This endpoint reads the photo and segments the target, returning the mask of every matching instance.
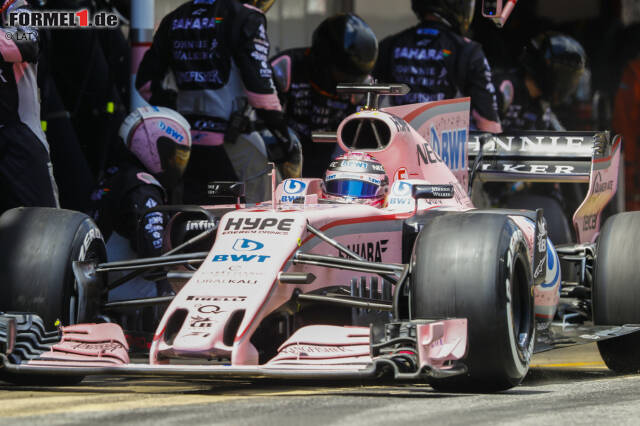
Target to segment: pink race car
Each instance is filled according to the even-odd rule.
[[[526,133],[494,137],[469,134],[469,98],[378,109],[378,96],[407,93],[406,85],[341,85],[340,90],[367,97],[367,107],[342,121],[335,135],[317,135],[317,141],[335,141],[347,154],[335,161],[324,179],[287,179],[274,188],[272,200],[252,206],[177,206],[165,236],[168,249],[162,257],[106,262],[103,238],[94,223],[83,214],[63,210],[24,208],[11,210],[0,218],[0,244],[3,248],[0,314],[0,378],[18,383],[75,382],[87,375],[160,376],[212,378],[366,379],[427,380],[434,388],[498,390],[514,387],[526,376],[533,353],[571,344],[597,342],[607,365],[618,372],[640,370],[640,330],[639,287],[640,213],[624,213],[611,217],[600,231],[600,213],[616,191],[621,140],[606,133]],[[474,209],[468,189],[475,179],[493,181],[589,182],[589,193],[573,218],[580,243],[555,247],[548,237],[543,210]],[[147,363],[130,363],[128,342],[120,325],[109,321],[119,309],[168,304],[152,338]],[[176,295],[106,303],[106,292],[140,275],[172,282]],[[561,281],[560,264],[576,266],[576,282]],[[210,189],[234,195],[234,185],[214,184]]]

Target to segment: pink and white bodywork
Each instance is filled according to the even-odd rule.
[[[597,142],[594,150],[589,181],[588,195],[573,216],[573,223],[580,243],[590,243],[594,242],[599,233],[601,222],[601,214],[603,210],[616,193],[617,189],[622,136],[616,136],[610,146],[604,141]]]
[[[339,256],[338,250],[305,230],[308,223],[370,262],[402,263],[402,223],[417,212],[432,210],[466,211],[474,208],[466,192],[468,162],[466,148],[469,101],[464,99],[429,104],[419,104],[394,110],[418,123],[439,143],[440,154],[403,119],[387,111],[361,111],[345,119],[338,129],[338,143],[344,151],[354,149],[368,152],[383,164],[390,178],[391,190],[385,208],[354,204],[317,204],[323,197],[321,179],[288,179],[280,184],[275,193],[276,206],[269,204],[228,213],[220,222],[215,245],[202,265],[172,303],[159,326],[151,352],[151,362],[155,364],[174,357],[201,358],[229,357],[233,365],[256,365],[259,361],[259,353],[250,340],[266,317],[286,305],[295,292],[315,294],[323,288],[347,285],[354,272],[317,266],[293,264],[292,257],[297,250],[313,254]],[[369,362],[367,329],[346,328],[339,332],[336,326],[307,326],[294,333],[267,364],[312,365],[319,369],[329,358],[333,367],[339,364],[352,365]],[[466,322],[462,319],[443,321],[439,326],[429,325],[429,332],[439,336],[423,346],[442,360],[461,359],[466,347]],[[381,122],[389,130],[383,147],[362,147],[349,129],[361,122]],[[427,200],[412,198],[411,187],[419,184],[451,184],[454,189],[454,197],[449,199]],[[312,273],[316,278],[313,283],[296,285],[278,283],[280,271]],[[535,228],[530,222],[514,215],[515,221],[533,246]],[[559,278],[556,274],[552,291],[558,295]],[[441,154],[454,169],[457,177],[443,160]],[[421,362],[432,358],[421,355]],[[558,259],[554,252],[550,259]]]
[[[372,338],[375,330],[346,322],[332,323],[327,311],[322,319],[300,324],[272,321],[298,311],[300,295],[321,297],[323,291],[347,287],[356,274],[347,268],[327,267],[320,262],[299,262],[299,255],[338,259],[345,256],[344,247],[362,263],[381,264],[407,271],[407,248],[404,244],[406,220],[433,212],[466,212],[474,208],[467,192],[469,156],[468,143],[469,100],[465,98],[379,110],[364,110],[347,117],[337,129],[337,142],[342,149],[368,152],[384,166],[390,181],[390,192],[384,207],[326,202],[321,179],[286,179],[274,190],[274,201],[228,211],[218,220],[215,242],[201,264],[171,302],[157,328],[149,354],[152,371],[173,372],[181,360],[201,360],[205,365],[181,368],[206,374],[263,374],[267,371],[290,372],[313,371],[311,376],[370,373],[371,367],[387,361],[374,353]],[[521,230],[526,239],[531,264],[545,276],[535,287],[535,310],[538,321],[548,325],[554,315],[560,290],[560,272],[558,256],[546,233],[546,226],[542,218],[510,211],[508,215]],[[464,317],[420,321],[414,324],[419,371],[449,369],[465,356],[467,349],[467,321]],[[615,182],[609,183],[617,174],[619,142],[604,150],[594,163],[589,196],[576,215],[578,221],[601,210],[607,197],[615,191]],[[415,185],[452,185],[453,197],[439,199],[413,199]],[[287,330],[270,353],[264,353],[259,343],[275,325]],[[231,366],[206,365],[212,359],[229,359]],[[581,240],[592,240],[594,235],[581,233]],[[364,272],[362,279],[377,277],[373,272]],[[533,253],[545,253],[546,265]],[[303,281],[287,280],[287,276],[306,277]],[[135,370],[130,364],[122,367]]]
[[[276,205],[268,203],[227,213],[220,221],[214,246],[201,266],[172,302],[160,323],[150,353],[150,363],[159,364],[173,358],[229,358],[234,366],[258,365],[259,353],[251,339],[265,318],[283,308],[297,292],[313,294],[324,288],[347,285],[354,274],[350,271],[311,265],[294,264],[292,258],[297,250],[312,254],[340,256],[340,251],[307,231],[306,224],[311,225],[368,261],[401,264],[403,221],[415,214],[416,208],[391,204],[384,208],[355,204],[318,204],[323,198],[322,179],[289,179],[282,182],[275,192]],[[382,111],[361,111],[347,118],[339,127],[338,134],[351,122],[371,120],[382,122],[389,131],[384,149],[367,150],[385,167],[394,188],[421,183],[447,183],[454,186],[455,198],[442,200],[419,200],[418,211],[439,208],[463,211],[473,207],[463,187],[440,157],[416,131],[399,117]],[[361,366],[371,362],[369,328],[362,328],[313,325],[295,331],[266,365],[320,368],[325,365]],[[466,350],[466,320],[452,319],[420,326],[421,339],[420,362],[433,367],[446,368],[446,362],[462,358]],[[310,284],[281,284],[278,279],[280,272],[295,273],[311,273],[317,278]],[[466,125],[462,111],[445,112],[455,129]],[[346,151],[355,147],[339,137],[337,142]],[[468,101],[452,104],[468,110]]]
[[[274,209],[268,207],[240,210],[226,214],[220,223],[214,247],[198,270],[173,301],[159,325],[150,353],[150,363],[157,364],[172,358],[230,358],[232,365],[258,365],[259,353],[250,339],[266,317],[284,306],[297,291],[308,293],[327,287],[345,285],[354,275],[350,271],[292,264],[291,257],[298,248],[307,253],[337,256],[338,250],[308,233],[304,227],[309,223],[368,260],[395,263],[401,263],[402,220],[410,216],[363,205],[334,205],[284,204]],[[283,344],[273,362],[282,367],[299,343],[307,347],[304,356],[297,356],[296,366],[322,367],[316,360],[332,358],[331,365],[344,364],[354,366],[369,362],[369,330],[345,334],[349,328],[318,326],[303,327]],[[456,360],[462,356],[466,347],[466,327],[449,325],[448,320],[427,327],[441,327],[427,332],[440,336],[424,343],[424,351],[433,354],[420,359]],[[312,273],[317,277],[313,283],[300,285],[282,284],[278,281],[279,271]],[[297,182],[311,186],[319,181],[303,179]],[[279,188],[279,195],[286,183]],[[363,344],[363,332],[367,339]],[[308,197],[318,194],[304,194]]]
[[[407,105],[385,108],[384,111],[398,116],[405,121],[423,137],[452,172],[463,188],[468,188],[468,172],[469,166],[468,161],[467,142],[469,130],[469,118],[470,98],[462,98],[437,102]]]

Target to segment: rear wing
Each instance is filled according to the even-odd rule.
[[[532,182],[589,182],[592,161],[607,151],[606,147],[611,145],[609,132],[556,132],[535,131],[531,132],[518,132],[493,135],[480,132],[470,132],[469,145],[469,164],[473,166],[482,145],[482,155],[475,166],[475,177],[486,182],[494,181],[509,182],[527,181]]]
[[[589,189],[586,197],[573,216],[573,223],[580,243],[593,242],[599,233],[601,212],[615,194],[617,189],[621,144],[622,138],[618,136],[611,137],[609,132],[536,132],[511,133],[496,135],[475,132],[471,132],[469,142],[469,164],[473,164],[474,176],[485,182],[491,181],[512,182],[520,181],[537,182],[568,182],[589,183]]]

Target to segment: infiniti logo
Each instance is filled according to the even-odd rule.
[[[238,251],[254,251],[262,249],[265,244],[252,240],[240,238],[235,241],[233,246],[233,250]]]

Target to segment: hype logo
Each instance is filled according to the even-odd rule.
[[[235,241],[233,246],[233,250],[238,251],[254,251],[262,249],[264,246],[264,244],[253,240],[241,238]]]
[[[284,188],[284,192],[290,194],[297,194],[301,192],[306,188],[306,184],[303,182],[298,180],[292,179],[288,179],[285,181]]]

